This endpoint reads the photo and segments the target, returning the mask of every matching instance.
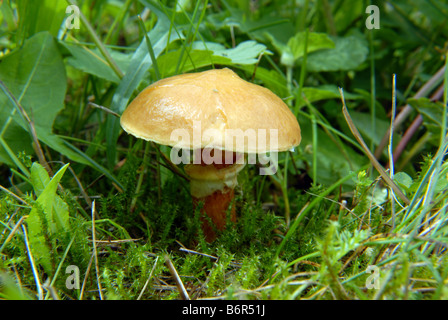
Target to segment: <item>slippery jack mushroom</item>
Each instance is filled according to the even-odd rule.
[[[178,75],[160,80],[147,87],[134,99],[121,116],[120,122],[122,127],[126,132],[139,138],[172,147],[171,159],[175,164],[189,162],[184,169],[190,179],[190,190],[195,207],[202,201],[202,214],[206,214],[210,219],[202,218],[202,228],[207,241],[211,242],[217,237],[214,228],[222,231],[225,227],[229,208],[234,198],[234,189],[237,185],[237,176],[249,159],[249,163],[254,163],[254,155],[270,153],[271,156],[299,145],[301,138],[300,128],[296,118],[285,103],[270,90],[242,79],[228,68]],[[236,221],[235,205],[230,207],[230,220]],[[193,162],[189,153],[185,154],[185,150],[193,152]],[[263,157],[265,165],[270,157]],[[212,220],[213,226],[207,221]],[[178,156],[180,150],[183,156]]]

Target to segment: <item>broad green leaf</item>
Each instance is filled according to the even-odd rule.
[[[199,50],[194,50],[188,53],[188,57],[182,67],[182,68],[177,71],[181,73],[189,72],[193,70],[214,64],[226,65],[230,65],[233,63],[230,59],[219,56],[215,56],[211,51]],[[170,52],[161,56],[157,59],[160,72],[165,77],[172,76],[175,74],[177,66],[172,61],[178,61],[182,54],[183,54],[182,49],[178,49],[178,50]]]
[[[366,59],[369,51],[367,41],[359,35],[352,35],[345,37],[330,37],[335,44],[335,48],[323,50],[309,54],[307,58],[307,70],[312,72],[333,71],[338,71],[342,70],[344,71],[353,70],[360,66]]]
[[[120,82],[113,97],[112,103],[110,108],[114,111],[120,114],[124,111],[131,97],[145,76],[149,76],[148,70],[151,68],[153,62],[148,51],[148,45],[145,38],[143,37],[138,47],[130,59],[129,65],[126,70],[125,75]],[[177,25],[175,31],[171,24],[171,20],[172,9],[163,6],[163,4],[148,0],[141,0],[139,1],[157,14],[158,21],[154,28],[150,31],[147,34],[151,41],[156,59],[163,52],[167,45],[183,37],[182,32],[185,27],[184,23],[186,19],[182,13],[174,16]],[[117,119],[109,117],[110,122],[108,125],[108,144],[114,143],[114,149],[119,125]]]
[[[227,49],[222,45],[215,43],[209,43],[195,42],[192,47],[193,50],[189,52],[184,64],[182,65],[182,69],[178,70],[179,73],[184,73],[204,67],[216,64],[223,65],[247,65],[256,63],[258,60],[258,56],[262,53],[269,53],[265,46],[254,41],[246,41],[233,48]],[[172,51],[159,57],[157,60],[160,72],[165,76],[163,77],[172,76],[176,71],[176,66],[172,61],[178,61],[183,53],[182,47],[178,50]]]
[[[66,86],[65,70],[62,60],[50,34],[45,32],[36,35],[26,41],[24,46],[5,57],[0,65],[0,78],[11,93],[23,107],[36,126],[40,126],[51,132],[51,127],[57,113],[62,109]],[[6,141],[11,149],[16,153],[23,151],[32,154],[31,142],[27,126],[10,97],[6,95],[4,91],[0,91],[0,128]],[[14,164],[4,149],[0,147],[0,158],[9,164]]]
[[[274,45],[281,54],[281,63],[287,66],[294,66],[297,62],[304,54],[305,47],[306,33],[304,32],[299,32],[288,40],[287,44],[282,43],[275,38],[271,37],[272,44]],[[307,50],[307,54],[320,50],[334,48],[335,46],[334,42],[331,40],[327,34],[321,33],[309,32],[308,35]]]
[[[53,36],[57,36],[60,28],[65,18],[65,11],[68,4],[64,1],[44,0],[35,1],[23,0],[17,0],[17,6],[19,19],[18,24],[18,35],[20,43],[37,33],[44,31],[48,31]]]
[[[324,33],[318,33],[310,32],[308,35],[307,49],[307,53],[311,53],[323,49],[334,48],[335,46],[334,42],[330,39],[328,35]],[[287,45],[295,61],[296,61],[304,55],[305,46],[305,42],[306,32],[299,32],[293,37],[288,41]]]
[[[140,0],[140,2],[156,14],[158,19],[154,28],[147,33],[152,45],[155,59],[161,54],[169,44],[179,39],[184,39],[184,31],[196,27],[202,17],[198,14],[195,19],[183,11],[174,13],[172,9],[167,7],[161,3],[149,0]],[[144,78],[150,75],[148,71],[152,66],[153,62],[149,53],[147,43],[144,36],[141,42],[132,57],[128,68],[124,76],[120,82],[112,100],[111,109],[119,114],[123,112],[132,96]],[[120,130],[119,119],[113,116],[108,116],[106,126],[107,133],[106,135],[107,151],[106,153],[108,166],[111,168],[115,165],[116,157],[116,145]]]
[[[66,89],[66,82],[65,67],[57,47],[54,42],[53,37],[47,32],[43,32],[33,36],[25,42],[24,46],[5,57],[0,65],[0,78],[5,84],[18,101],[24,108],[35,125],[44,127],[50,130],[56,115],[62,110]],[[17,112],[15,112],[12,104],[6,101],[7,97],[3,94],[0,94],[0,124],[3,128],[4,123],[8,120],[10,114],[14,113],[13,120],[20,124],[27,131],[26,124]]]
[[[29,239],[32,252],[37,262],[43,265],[46,271],[51,274],[53,269],[50,252],[50,243],[56,247],[56,239],[62,236],[69,227],[69,213],[67,204],[56,194],[58,185],[69,164],[64,165],[45,186],[43,190],[41,189],[46,179],[44,172],[45,170],[39,163],[33,163],[32,168],[32,182],[38,184],[34,186],[40,193],[26,221],[28,227]]]
[[[193,49],[200,50],[207,50],[212,51],[214,56],[221,56],[230,59],[232,64],[253,64],[257,63],[260,54],[270,54],[270,51],[267,50],[265,45],[255,42],[257,41],[250,40],[239,43],[235,48],[230,48],[228,49],[219,43],[209,42],[204,43],[199,41],[193,43]]]
[[[64,63],[53,38],[48,32],[41,32],[26,40],[23,46],[5,57],[0,65],[0,78],[17,101],[24,109],[35,126],[38,139],[57,151],[78,162],[86,163],[83,159],[63,146],[59,138],[52,133],[52,126],[57,114],[64,108],[64,100],[67,87],[67,82]],[[0,131],[11,150],[16,154],[22,151],[32,154],[31,141],[27,124],[21,116],[15,101],[0,90]],[[0,148],[0,160],[11,165],[15,165],[4,148]]]

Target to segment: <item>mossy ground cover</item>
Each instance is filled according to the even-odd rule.
[[[447,223],[448,183],[446,112],[448,76],[445,70],[448,30],[444,22],[448,11],[447,1],[401,1],[373,3],[382,15],[366,12],[369,1],[253,1],[243,4],[237,1],[56,1],[15,1],[1,3],[0,110],[0,298],[5,299],[91,299],[156,300],[194,299],[435,299],[448,299]],[[243,79],[265,86],[282,98],[296,115],[302,129],[302,143],[292,151],[280,153],[276,175],[259,176],[259,164],[247,165],[239,176],[234,205],[238,216],[211,244],[203,239],[199,207],[194,209],[184,169],[169,162],[170,148],[125,135],[117,118],[139,91],[158,79],[182,73],[223,67],[233,68]]]

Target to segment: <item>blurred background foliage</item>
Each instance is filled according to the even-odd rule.
[[[226,291],[230,298],[236,287],[261,288],[268,298],[326,297],[335,298],[382,296],[405,298],[410,292],[400,290],[400,280],[384,285],[378,294],[359,290],[366,275],[355,268],[380,261],[427,261],[446,239],[446,164],[442,162],[446,131],[446,91],[444,87],[446,54],[448,46],[448,3],[440,0],[353,1],[349,0],[154,1],[150,0],[40,0],[2,0],[0,7],[0,181],[3,192],[0,205],[2,269],[20,273],[24,283],[35,286],[30,294],[7,284],[10,296],[41,296],[37,273],[52,280],[49,286],[65,287],[58,274],[67,259],[85,268],[92,264],[89,239],[94,208],[91,200],[97,199],[98,236],[102,239],[145,239],[112,247],[103,247],[101,253],[105,267],[100,277],[110,298],[136,298],[145,280],[131,275],[134,268],[145,275],[154,264],[154,277],[168,272],[155,256],[182,243],[221,257],[218,267],[207,273],[212,263],[202,256],[174,256],[181,271],[199,278],[198,296]],[[192,211],[186,180],[168,163],[169,148],[146,143],[122,133],[118,117],[139,91],[156,80],[178,74],[222,67],[232,68],[244,79],[267,87],[284,100],[297,117],[302,129],[302,144],[293,151],[280,154],[278,174],[267,178],[255,175],[255,168],[247,168],[240,178],[240,221],[237,228],[227,230],[217,244],[211,245],[196,239],[198,217]],[[411,201],[396,208],[390,192],[379,183],[368,152],[385,168],[395,168],[395,182]],[[399,237],[378,242],[365,229],[382,239],[382,233],[415,234],[423,222],[438,223],[430,241],[421,247]],[[420,272],[422,277],[435,277],[435,297],[446,296],[444,257],[436,255],[437,267]],[[304,272],[310,272],[310,283],[292,283],[300,257],[308,257]],[[234,255],[243,262],[230,288],[222,273],[232,267]],[[343,90],[346,106],[360,137],[353,134],[343,113],[339,88]],[[40,270],[36,273],[27,262],[25,245],[32,245]],[[406,282],[412,276],[408,265],[397,272]],[[335,268],[339,266],[346,282],[335,280]],[[366,255],[358,250],[365,241],[372,246]],[[28,236],[20,227],[27,215]],[[428,209],[437,213],[437,219],[423,220],[430,217]],[[378,16],[367,9],[370,4],[378,8]],[[367,28],[368,21],[378,23],[379,28]],[[263,287],[266,278],[276,285]],[[71,297],[67,290],[59,289],[64,297]],[[394,135],[388,133],[394,118]],[[386,251],[387,245],[396,245],[395,250]],[[369,149],[358,143],[361,136]],[[148,297],[158,296],[154,287]],[[424,290],[412,292],[418,298]],[[320,263],[317,275],[311,272]],[[117,273],[117,265],[127,267]],[[163,297],[176,298],[171,292]],[[432,172],[438,179],[428,178]]]

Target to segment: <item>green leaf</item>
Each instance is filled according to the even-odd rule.
[[[442,126],[443,110],[444,106],[443,103],[438,102],[434,102],[427,98],[422,98],[416,99],[410,98],[407,102],[421,114],[423,118],[423,123],[427,130],[432,133],[435,140],[433,141],[438,145],[440,141],[441,130]]]
[[[342,34],[346,32],[346,30],[352,26],[358,21],[364,20],[365,22],[366,17],[365,13],[367,4],[366,4],[361,1],[353,1],[347,0],[349,1],[342,1],[338,5],[338,10],[333,11],[334,26],[336,29],[336,34]]]
[[[51,127],[56,116],[62,109],[66,90],[66,82],[65,67],[59,52],[55,44],[51,35],[47,32],[42,32],[32,37],[25,42],[24,46],[4,58],[0,66],[0,78],[6,85],[17,100],[24,108],[35,125],[51,130]],[[2,103],[0,107],[0,123],[3,127],[4,123],[14,111],[10,103],[6,103],[6,96],[2,94],[0,100]],[[17,111],[12,118],[27,131],[27,126]]]
[[[281,63],[288,66],[294,66],[300,58],[304,55],[305,46],[305,42],[306,32],[298,32],[297,34],[289,39],[287,44],[282,43],[273,37],[271,36],[272,43],[277,49],[281,54]],[[308,32],[307,52],[308,54],[319,50],[327,49],[336,47],[333,41],[327,34],[322,33]]]
[[[271,29],[272,28],[281,25],[287,24],[291,24],[287,19],[270,15],[263,16],[258,19],[253,19],[252,17],[248,17],[247,12],[230,6],[226,2],[222,2],[228,11],[228,13],[224,11],[220,14],[213,15],[209,20],[215,25],[219,28],[227,27],[232,26],[238,27],[243,33],[249,33],[253,34],[259,32],[261,33]],[[229,14],[229,17],[224,17]],[[244,3],[248,2],[241,2]]]
[[[324,33],[317,33],[311,32],[308,34],[307,53],[311,53],[323,49],[334,48],[335,46],[334,42],[330,39],[328,35]],[[296,60],[300,58],[304,55],[306,32],[299,32],[293,37],[289,40],[287,45],[291,51],[294,59]]]
[[[131,97],[145,76],[150,76],[148,71],[152,65],[152,61],[150,56],[145,38],[143,38],[137,49],[134,53],[124,76],[118,85],[117,89],[112,99],[111,110],[120,114],[124,111]],[[179,39],[177,33],[170,34],[170,28],[161,19],[156,25],[148,34],[153,46],[155,57],[159,56],[169,43]],[[113,116],[107,116],[107,133],[106,137],[107,143],[107,159],[109,167],[115,166],[116,150],[116,144],[118,139],[118,135],[120,130],[119,119]]]
[[[52,125],[57,115],[64,108],[64,100],[67,87],[67,82],[64,63],[52,36],[47,32],[41,32],[27,39],[22,47],[5,57],[0,65],[0,78],[17,101],[13,100],[2,91],[0,91],[0,130],[3,134],[4,139],[12,151],[16,154],[23,151],[29,154],[33,153],[28,127],[18,109],[17,102],[23,107],[35,127],[38,139],[42,141],[57,151],[78,162],[86,163],[81,157],[63,147],[59,138],[52,133]],[[0,161],[15,165],[5,148],[0,148]]]
[[[406,191],[409,191],[413,183],[413,181],[411,177],[407,174],[404,172],[396,172],[393,177],[395,182],[402,188]]]
[[[20,43],[37,33],[44,31],[48,31],[53,36],[57,36],[66,14],[65,12],[67,5],[66,1],[43,0],[36,1],[22,0],[18,0],[17,5],[19,20],[18,36]]]
[[[32,298],[24,291],[22,287],[19,286],[19,282],[12,276],[4,271],[0,271],[0,281],[1,285],[0,290],[0,299],[9,301],[22,300],[32,300]]]
[[[3,0],[0,6],[0,19],[6,22],[8,32],[13,32],[17,27],[17,25],[16,20],[14,15],[14,11],[11,6],[11,3],[4,1]]]
[[[298,102],[299,107],[306,105],[304,98],[311,103],[318,101],[332,99],[340,99],[340,94],[337,87],[332,85],[326,85],[318,87],[305,87],[301,89],[302,97],[298,97]],[[346,92],[348,93],[344,93],[344,97],[348,100],[353,99],[357,99],[362,96],[355,94]]]
[[[312,123],[310,119],[303,117],[300,120],[300,124],[302,136],[302,140],[301,145],[305,151],[302,156],[312,165],[314,158],[317,160],[317,183],[329,186],[338,180],[349,175],[352,171],[357,171],[369,161],[363,156],[353,150],[346,145],[342,144],[338,145],[333,138],[329,136],[326,132],[319,128],[317,130],[317,155],[315,158],[311,152],[313,141],[313,132]],[[347,181],[343,186],[352,188],[354,184],[353,181]],[[312,177],[312,166],[309,166],[310,174]]]
[[[355,35],[344,37],[331,37],[336,46],[332,49],[328,49],[312,53],[307,58],[307,70],[312,72],[333,71],[344,71],[353,70],[360,66],[366,59],[369,51],[367,42],[362,36]]]
[[[32,142],[29,136],[20,125],[15,122],[11,122],[8,127],[8,130],[3,134],[3,138],[7,146],[0,145],[0,163],[4,163],[12,167],[16,167],[20,165],[14,162],[13,156],[18,154],[19,152],[23,152],[28,155],[35,153],[32,147]],[[0,123],[3,122],[1,113],[2,107],[0,104]],[[8,154],[11,150],[12,155]],[[2,101],[0,93],[0,102]],[[5,149],[9,148],[10,150]]]
[[[67,147],[67,143],[61,138],[57,135],[50,131],[46,128],[44,128],[40,127],[36,127],[36,131],[40,141],[41,141],[51,148],[68,157],[69,159],[82,164],[88,165],[93,168],[96,166],[92,162],[88,160],[77,152],[73,152],[72,148]]]
[[[287,98],[290,94],[287,87],[286,82],[286,78],[276,70],[274,69],[269,70],[264,68],[260,66],[248,65],[243,65],[239,66],[236,66],[240,69],[244,70],[247,74],[249,76],[255,73],[255,79],[262,82],[264,86],[265,86],[271,90],[283,99]]]
[[[188,53],[188,57],[183,65],[181,70],[177,70],[179,73],[183,73],[198,69],[199,68],[216,64],[223,65],[248,65],[255,64],[258,60],[258,56],[263,53],[269,53],[264,45],[260,44],[255,41],[247,41],[240,43],[237,47],[233,48],[227,49],[221,44],[208,42],[204,43],[200,41],[193,43],[192,50]],[[179,60],[184,51],[181,47],[180,49],[167,53],[159,57],[157,60],[160,71],[165,77],[174,75],[176,71],[176,65],[172,62]]]
[[[222,57],[230,59],[232,64],[253,64],[257,63],[260,54],[270,54],[271,52],[267,50],[265,45],[258,43],[253,40],[249,40],[240,43],[234,48],[227,49],[223,45],[216,43],[212,42],[208,42],[204,43],[199,41],[193,43],[193,49],[200,50],[208,50],[212,51],[213,55]]]
[[[372,125],[372,118],[370,114],[356,111],[351,111],[350,114],[352,119],[362,136],[367,142],[371,142],[373,140],[374,145],[378,145],[381,141],[385,132],[387,132],[390,126],[390,121],[379,118],[375,118],[374,128]],[[340,125],[346,129],[348,134],[348,127],[342,114],[338,118]],[[393,142],[394,146],[398,140],[398,138],[395,134],[393,137]],[[344,95],[345,98],[345,92]]]
[[[36,191],[40,193],[26,221],[28,228],[29,239],[32,252],[38,263],[42,264],[47,273],[51,274],[53,270],[53,263],[51,259],[50,251],[51,247],[56,245],[56,239],[61,237],[69,227],[69,213],[67,204],[56,194],[58,185],[69,164],[64,165],[53,177],[49,182],[46,178],[45,170],[39,163],[33,163],[31,170],[31,180]]]
[[[35,163],[32,164],[31,169],[31,182],[33,186],[36,196],[40,196],[45,188],[48,184],[50,182],[50,178],[48,172],[39,164],[35,162]]]
[[[64,47],[68,49],[72,56],[67,59],[68,63],[75,68],[98,77],[115,83],[117,83],[121,80],[119,78],[104,58],[98,49],[92,49],[71,43],[61,42]],[[108,51],[121,70],[126,70],[129,64],[130,55],[118,52],[113,50]]]
[[[182,73],[189,72],[193,70],[214,64],[231,65],[232,63],[230,59],[219,56],[214,56],[211,51],[199,50],[193,50],[188,53],[188,57],[182,67],[177,72]],[[170,52],[161,56],[157,59],[160,72],[165,76],[163,77],[173,76],[176,72],[176,64],[173,63],[173,61],[177,61],[183,53],[182,49],[178,49],[178,50]]]

